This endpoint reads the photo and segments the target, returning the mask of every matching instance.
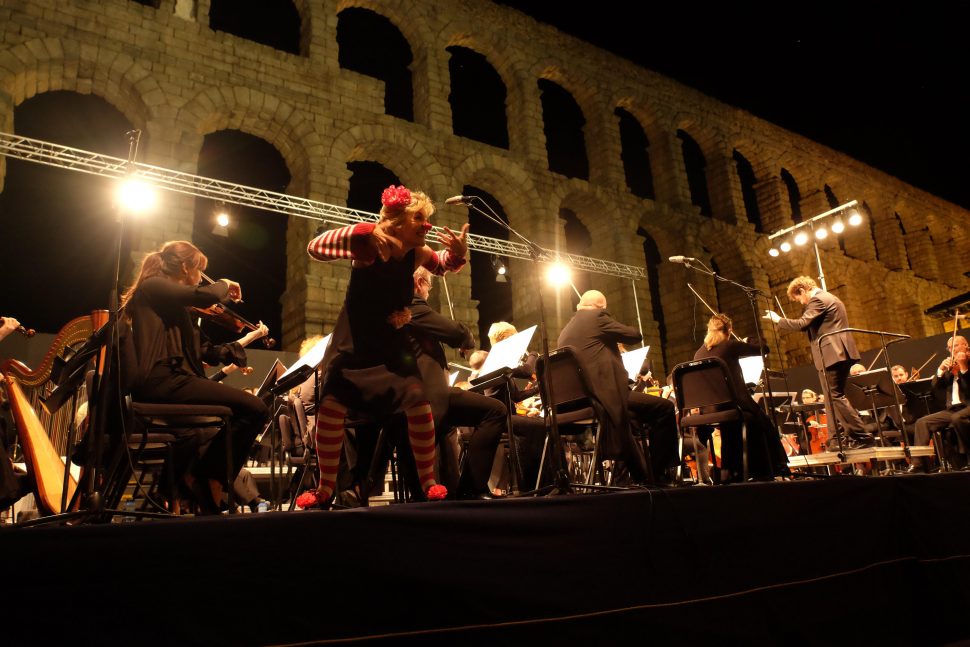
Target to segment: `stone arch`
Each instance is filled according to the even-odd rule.
[[[442,166],[434,155],[420,143],[404,134],[401,130],[380,125],[356,125],[337,135],[332,142],[327,157],[326,174],[332,179],[339,178],[343,186],[350,179],[346,164],[353,161],[377,161],[395,173],[405,185],[420,188],[432,195],[437,187],[449,187],[451,173],[446,174]]]
[[[377,0],[339,0],[335,9],[334,16],[339,15],[344,9],[353,8],[366,9],[388,20],[396,27],[411,46],[415,62],[421,57],[426,56],[436,39],[434,32],[430,28],[434,21],[416,19],[415,12],[432,11],[409,3],[388,3]]]
[[[326,148],[311,122],[297,108],[270,95],[244,87],[225,86],[206,89],[189,100],[177,113],[175,121],[185,132],[193,134],[196,145],[182,158],[197,159],[203,135],[223,129],[236,129],[264,139],[276,148],[286,162],[292,177],[288,192],[311,196],[321,190],[322,181],[313,177],[312,171],[319,162],[326,159]]]
[[[149,71],[126,54],[108,49],[59,38],[37,38],[14,46],[0,53],[0,89],[9,96],[13,107],[38,94],[53,90],[67,90],[85,94],[96,94],[115,107],[136,127],[144,128],[169,106],[166,95]],[[12,112],[7,119],[12,120]]]
[[[509,150],[524,152],[530,145],[530,140],[533,136],[535,125],[535,118],[538,110],[531,104],[538,92],[530,86],[535,80],[530,66],[519,56],[514,48],[503,47],[503,40],[482,38],[467,31],[467,24],[445,27],[445,33],[451,32],[444,40],[442,49],[452,46],[461,46],[482,54],[500,77],[506,88],[506,114],[509,143]]]
[[[528,215],[542,203],[542,199],[528,171],[516,163],[502,156],[491,153],[477,153],[468,157],[448,174],[455,179],[455,185],[471,185],[478,186],[487,191],[501,203],[513,227],[522,230],[524,234],[532,230]],[[541,245],[545,241],[538,241]]]

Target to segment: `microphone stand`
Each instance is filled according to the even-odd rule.
[[[541,285],[537,279],[536,286],[536,295],[538,300],[539,320],[539,333],[542,355],[547,359],[543,363],[543,379],[539,381],[540,395],[545,411],[547,441],[553,448],[551,460],[554,477],[552,492],[559,494],[567,494],[571,492],[570,478],[561,460],[561,442],[556,413],[550,403],[554,402],[553,387],[548,377],[549,365],[549,351]],[[480,196],[466,196],[461,204],[473,210],[517,237],[528,247],[533,263],[538,266],[542,250],[538,245],[521,234],[494,213],[488,213],[474,204],[473,200],[477,200],[492,212],[491,208]],[[509,428],[510,443],[514,443],[513,430]]]
[[[780,432],[775,409],[771,404],[773,396],[768,368],[766,345],[760,321],[757,303],[759,296],[769,299],[769,297],[756,288],[748,286],[722,276],[699,261],[685,259],[683,263],[686,267],[708,275],[719,281],[731,284],[742,290],[748,298],[752,311],[759,349],[762,358],[764,375],[766,379],[762,380],[761,391],[775,434]],[[772,477],[776,476],[774,464],[769,459],[768,464]],[[691,263],[697,263],[700,267],[696,267]]]

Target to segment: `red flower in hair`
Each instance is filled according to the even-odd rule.
[[[383,206],[391,210],[398,210],[409,206],[412,200],[411,193],[405,186],[396,186],[392,185],[383,191],[381,201]]]

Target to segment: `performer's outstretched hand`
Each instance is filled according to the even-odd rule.
[[[781,317],[776,313],[770,310],[766,310],[764,315],[761,319],[766,319],[771,321],[772,323],[776,324],[780,321]]]
[[[467,253],[467,245],[466,238],[469,227],[469,223],[465,223],[462,228],[460,234],[456,234],[450,230],[447,226],[443,226],[444,233],[439,233],[438,239],[441,244],[448,248],[452,255],[461,258],[465,258]]]

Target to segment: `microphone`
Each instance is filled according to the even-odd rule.
[[[457,195],[448,198],[445,200],[445,204],[450,205],[463,205],[468,206],[471,202],[471,197],[462,195]]]
[[[668,258],[668,262],[683,264],[696,261],[696,258],[678,255],[676,256],[672,256]]]

